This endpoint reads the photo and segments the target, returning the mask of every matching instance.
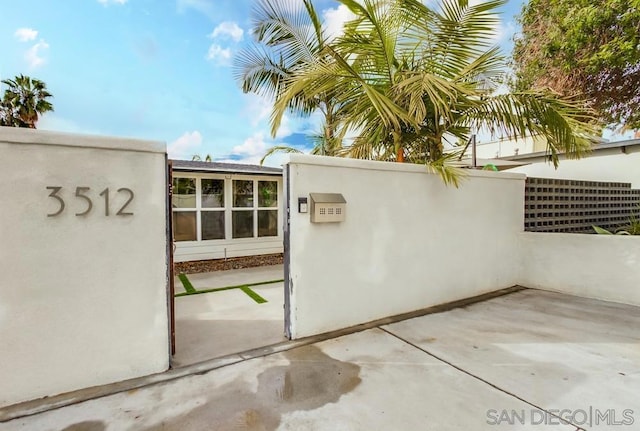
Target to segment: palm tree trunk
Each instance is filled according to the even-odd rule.
[[[396,162],[400,163],[404,163],[405,161],[404,149],[402,146],[402,136],[400,132],[394,130],[393,134],[395,153],[396,151]]]
[[[325,116],[325,138],[322,144],[322,150],[321,155],[328,155],[333,156],[335,151],[333,139],[334,139],[334,129],[332,107],[329,102],[325,100],[324,104],[326,109]]]
[[[441,132],[436,132],[432,139],[428,139],[429,153],[429,160],[432,162],[441,159],[443,155],[443,151],[442,134]]]

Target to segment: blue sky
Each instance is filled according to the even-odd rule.
[[[37,127],[41,129],[166,141],[171,158],[191,159],[194,154],[210,155],[216,160],[256,163],[271,145],[284,144],[305,147],[305,135],[315,129],[314,120],[287,117],[277,137],[271,138],[268,125],[269,101],[243,93],[233,77],[231,66],[234,54],[250,40],[252,0],[21,0],[5,3],[0,10],[0,78],[6,79],[22,73],[44,81],[53,95],[54,113],[43,115]],[[504,8],[496,41],[508,51],[515,26],[514,18],[521,6],[521,0],[511,0]],[[346,16],[344,6],[333,0],[316,0],[314,4],[330,26],[339,26]],[[268,164],[278,165],[276,156]]]

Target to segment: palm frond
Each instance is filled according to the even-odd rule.
[[[317,135],[313,153],[392,161],[404,156],[410,161],[428,164],[430,170],[439,174],[446,183],[458,186],[464,174],[449,162],[451,155],[444,154],[444,142],[449,138],[466,141],[473,131],[482,128],[512,136],[542,135],[546,138],[550,154],[556,162],[560,150],[576,157],[588,150],[595,130],[591,116],[579,101],[560,99],[551,94],[517,93],[496,96],[492,94],[505,77],[506,59],[495,45],[494,35],[498,21],[497,10],[507,0],[490,0],[473,4],[466,0],[443,0],[438,10],[431,9],[420,0],[338,0],[356,16],[344,25],[344,33],[329,43],[322,36],[322,26],[310,0],[303,0],[298,10],[306,10],[306,28],[296,32],[293,27],[304,22],[292,10],[284,17],[286,24],[276,19],[277,11],[265,8],[257,34],[272,55],[269,62],[249,57],[245,65],[255,64],[255,73],[246,74],[248,88],[270,89],[275,101],[270,120],[273,135],[277,131],[286,111],[321,109],[331,132]],[[350,146],[342,146],[342,137],[332,140],[346,130],[356,131],[358,135]],[[310,42],[315,37],[318,49],[303,50],[298,44]],[[259,0],[268,3],[288,0]]]
[[[421,56],[428,64],[429,69],[443,77],[454,79],[457,72],[464,68],[472,59],[476,58],[493,45],[493,37],[500,22],[495,9],[504,4],[504,0],[493,0],[471,6],[466,0],[443,0],[439,12],[430,11],[430,19],[421,20],[416,13],[409,33],[414,38],[424,40]],[[414,5],[413,9],[420,10],[419,5]],[[417,0],[404,0],[410,3]]]
[[[7,85],[2,100],[1,124],[12,126],[35,128],[40,115],[54,110],[52,103],[46,99],[53,97],[47,90],[44,82],[24,75],[20,75],[12,79],[7,79],[2,81],[3,84]]]
[[[259,163],[261,165],[263,165],[266,159],[274,154],[279,153],[301,153],[303,152],[295,148],[288,146],[274,146],[269,149],[264,155],[261,159]]]
[[[253,32],[257,43],[242,50],[236,57],[234,63],[234,75],[244,91],[258,94],[278,101],[286,90],[295,71],[315,62],[320,57],[326,41],[325,33],[319,16],[311,0],[257,0],[253,10]],[[284,110],[303,115],[308,115],[320,108],[321,104],[328,99],[330,95],[307,97],[299,90],[296,94],[289,94]]]
[[[447,154],[436,160],[427,162],[426,165],[428,170],[433,173],[438,174],[446,185],[452,185],[457,188],[459,187],[461,183],[467,176],[463,169],[454,166],[450,164],[456,157],[455,152],[450,154]]]
[[[596,140],[598,128],[591,113],[582,103],[541,92],[530,91],[507,94],[489,97],[479,101],[465,112],[462,118],[477,129],[484,127],[491,130],[499,130],[508,137],[522,137],[530,135],[540,135],[546,137],[549,155],[557,168],[559,152],[565,152],[569,158],[580,157],[590,150],[591,146]]]
[[[238,53],[234,60],[234,66],[233,75],[242,85],[243,92],[247,93],[251,92],[272,97],[275,97],[279,92],[283,79],[288,76],[290,72],[282,60],[275,57],[273,53],[268,51],[262,46],[253,44]]]
[[[308,98],[312,98],[318,94],[331,91],[335,98],[337,104],[344,111],[347,107],[351,109],[349,117],[343,120],[348,127],[361,123],[362,117],[369,115],[374,109],[386,127],[394,126],[399,127],[401,121],[412,121],[405,111],[376,86],[369,83],[341,55],[330,47],[326,47],[331,58],[316,62],[307,66],[305,69],[299,70],[290,78],[286,92],[275,103],[271,119],[272,125],[272,135],[275,135],[290,100],[298,94],[302,93]]]

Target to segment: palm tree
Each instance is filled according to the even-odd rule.
[[[466,0],[443,0],[439,11],[431,9],[418,0],[338,0],[355,14],[355,19],[346,24],[344,35],[325,47],[321,54],[294,71],[286,80],[284,92],[279,95],[272,115],[272,132],[277,131],[286,108],[293,98],[311,100],[329,90],[333,91],[336,106],[340,106],[343,126],[358,131],[358,136],[344,154],[354,157],[387,160],[425,162],[441,173],[446,181],[456,181],[445,162],[451,157],[444,153],[444,142],[467,141],[473,132],[483,128],[515,137],[536,134],[545,135],[549,151],[556,163],[559,150],[578,156],[589,149],[595,131],[590,114],[580,102],[559,98],[552,94],[537,92],[523,92],[495,95],[492,91],[504,78],[507,60],[493,44],[494,28],[498,19],[495,11],[506,0],[490,0],[473,6]]]
[[[254,93],[276,101],[286,90],[289,80],[298,68],[316,60],[324,50],[327,43],[328,37],[317,12],[310,0],[258,0],[253,11],[253,31],[256,43],[241,51],[236,58],[234,68],[235,75],[245,93]],[[303,97],[302,93],[292,95],[287,102],[285,110],[306,116],[319,110],[323,117],[322,132],[313,138],[314,146],[312,153],[332,155],[342,147],[342,140],[344,133],[339,127],[339,116],[332,89],[327,89],[309,98]],[[300,152],[294,148],[285,146],[277,146],[269,150],[262,160],[276,152]]]
[[[47,100],[52,96],[47,90],[44,82],[24,75],[20,75],[12,79],[2,80],[2,83],[8,86],[4,93],[1,105],[0,124],[4,125],[20,127],[35,128],[40,115],[47,112],[53,111],[53,105]]]
[[[322,131],[311,134],[307,138],[313,145],[310,154],[315,155],[340,156],[344,153],[343,142],[347,129],[343,127],[339,127],[339,122],[336,120],[334,126],[326,126],[326,117],[322,125]],[[283,145],[271,147],[263,156],[260,161],[261,166],[267,158],[277,153],[302,153],[304,152],[294,147]],[[340,118],[337,114],[334,118]]]
[[[194,154],[192,157],[192,161],[199,161],[212,162],[213,160],[211,155],[209,154],[205,154],[207,155],[203,158],[201,155],[197,154]]]

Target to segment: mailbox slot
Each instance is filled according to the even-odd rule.
[[[341,222],[345,220],[346,214],[346,201],[342,194],[336,193],[310,193],[310,201],[311,223],[324,223]]]

